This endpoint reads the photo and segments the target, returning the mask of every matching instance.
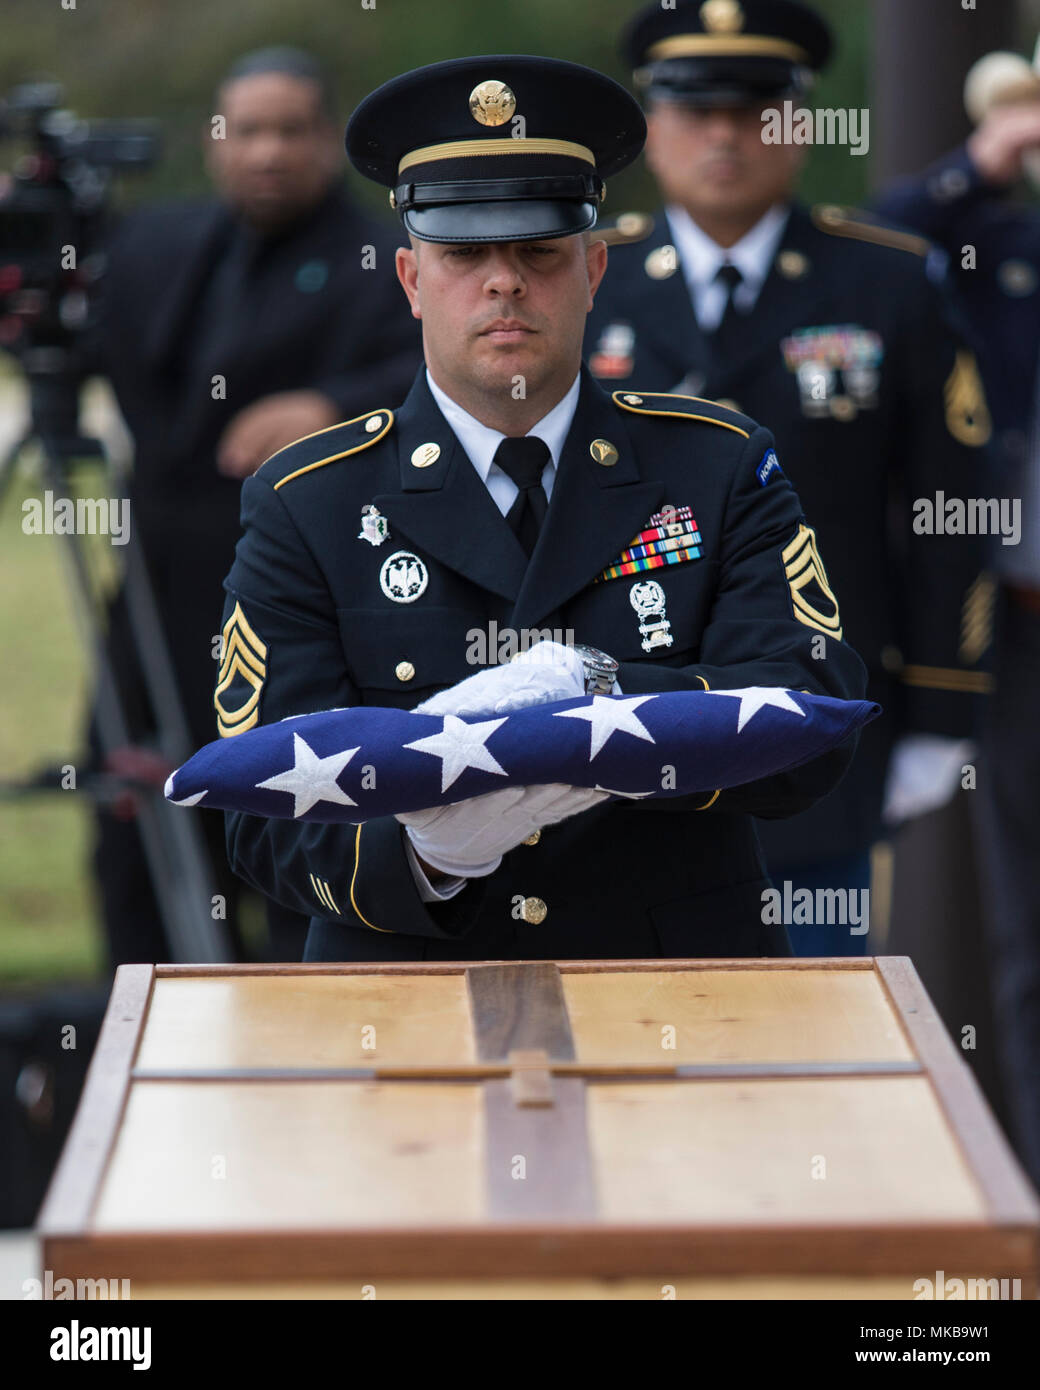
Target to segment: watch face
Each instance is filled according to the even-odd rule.
[[[605,672],[613,673],[618,670],[619,664],[616,659],[601,650],[585,644],[575,644],[574,649],[588,662],[595,667],[601,669]]]

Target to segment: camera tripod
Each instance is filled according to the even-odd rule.
[[[125,556],[124,587],[133,639],[156,725],[154,747],[134,746],[81,536],[72,528],[60,537],[66,579],[81,637],[93,667],[96,724],[106,770],[86,777],[83,788],[101,805],[131,796],[152,884],[174,961],[216,963],[232,959],[227,932],[212,915],[214,885],[211,867],[198,822],[163,797],[165,775],[194,752],[142,550],[132,524]],[[37,365],[28,354],[22,363],[29,388],[30,425],[0,461],[0,507],[21,455],[30,443],[39,446],[42,485],[56,496],[69,496],[69,466],[74,460],[101,459],[115,494],[125,494],[123,483],[100,440],[80,434],[78,423],[78,382],[70,382],[54,360],[61,350],[43,349]],[[60,789],[62,783],[52,769],[24,782],[0,785],[0,795],[13,797]]]

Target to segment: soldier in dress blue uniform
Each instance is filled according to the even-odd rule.
[[[1035,206],[1012,196],[1027,174],[1035,185],[1040,179],[1040,75],[1034,70],[1028,81],[991,109],[967,142],[918,175],[899,180],[879,201],[880,212],[930,238],[947,253],[950,279],[978,345],[980,366],[992,406],[1000,471],[992,490],[1022,503],[1021,538],[1016,546],[994,545],[991,559],[998,586],[994,626],[994,691],[982,742],[983,762],[978,803],[995,1026],[1000,1046],[1004,1079],[1020,1153],[1035,1183],[1040,1184],[1040,878],[1036,852],[1040,840],[1038,694],[1040,683],[1040,213]]]
[[[608,395],[581,365],[582,330],[608,254],[592,231],[606,178],[638,156],[646,128],[637,103],[613,81],[575,64],[515,55],[440,62],[389,81],[359,105],[346,132],[354,167],[389,188],[411,243],[398,253],[398,275],[423,334],[426,364],[400,408],[381,406],[275,453],[243,487],[242,535],[226,585],[224,660],[213,700],[222,737],[311,710],[367,704],[467,715],[525,704],[526,658],[549,651],[548,671],[565,694],[788,687],[852,699],[863,694],[865,669],[841,636],[841,615],[811,528],[765,429],[734,409],[632,388]],[[648,803],[565,786],[489,794],[444,809],[350,825],[307,825],[229,812],[228,851],[234,870],[285,905],[312,914],[306,960],[475,959],[788,955],[784,925],[763,921],[766,880],[751,815],[782,816],[805,809],[839,780],[853,753],[849,744],[795,771],[715,794]],[[495,624],[525,644],[533,630],[553,635],[514,661],[474,672],[472,653]],[[467,676],[485,693],[466,703]]]
[[[747,412],[773,430],[782,462],[818,531],[850,640],[868,664],[871,694],[889,713],[865,731],[855,763],[840,788],[807,814],[759,826],[767,863],[778,885],[864,889],[869,884],[869,847],[879,838],[886,769],[897,736],[914,772],[935,781],[957,738],[968,734],[989,677],[978,666],[987,642],[986,612],[993,590],[981,576],[981,545],[963,535],[913,534],[915,500],[985,495],[981,462],[991,425],[973,356],[947,329],[939,293],[926,275],[926,241],[876,226],[855,212],[832,206],[803,208],[793,198],[805,147],[764,142],[765,118],[789,101],[800,109],[831,49],[830,32],[814,10],[790,0],[679,0],[675,8],[647,7],[630,24],[623,45],[648,109],[647,157],[667,204],[657,214],[625,213],[609,231],[611,263],[589,322],[585,350],[592,373],[612,389],[636,386],[711,398]],[[796,924],[792,934],[796,955],[861,954],[868,939],[841,924]]]

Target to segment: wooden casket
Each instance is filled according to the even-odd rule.
[[[980,1297],[1036,1295],[1038,1208],[1035,1195],[906,958],[823,960],[665,960],[120,968],[77,1117],[39,1219],[43,1266],[56,1279],[130,1279],[130,1297],[919,1298],[957,1278]]]

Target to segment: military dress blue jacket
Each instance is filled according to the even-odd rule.
[[[226,583],[223,656],[214,697],[219,734],[226,737],[295,714],[363,704],[408,708],[473,673],[474,634],[503,629],[560,632],[614,655],[623,694],[777,685],[844,698],[861,698],[866,678],[860,659],[842,639],[840,609],[798,498],[774,456],[772,435],[748,417],[707,402],[631,391],[609,396],[583,369],[577,410],[562,451],[547,515],[530,561],[438,408],[421,372],[400,410],[378,409],[288,446],[268,460],[242,487],[242,537]],[[499,868],[444,902],[423,902],[406,858],[402,826],[391,816],[351,825],[300,823],[227,812],[227,850],[234,870],[266,894],[311,916],[306,960],[393,960],[775,955],[790,953],[785,929],[762,923],[764,869],[751,816],[782,817],[804,809],[837,784],[853,753],[851,741],[797,770],[710,796],[607,803],[553,826],[506,854]],[[699,538],[683,560],[635,573],[610,574],[650,518],[670,508],[693,519]],[[651,645],[631,598],[634,582],[658,582],[672,644]],[[541,921],[527,920],[517,905],[535,898],[546,906]],[[365,536],[364,515],[380,517],[389,534]]]
[[[951,329],[946,301],[926,272],[927,243],[831,205],[807,209],[794,205],[759,296],[721,352],[698,323],[665,215],[628,214],[617,223],[632,230],[613,246],[586,333],[586,355],[593,373],[609,388],[689,392],[735,406],[771,429],[785,470],[813,522],[834,588],[841,598],[845,635],[868,666],[870,697],[882,705],[886,716],[865,728],[855,762],[841,787],[807,814],[758,827],[771,869],[793,869],[863,850],[878,837],[886,766],[891,745],[902,732],[968,736],[990,680],[985,669],[992,587],[984,576],[985,538],[914,531],[917,499],[985,497],[991,491],[986,456],[992,425],[973,354]]]

